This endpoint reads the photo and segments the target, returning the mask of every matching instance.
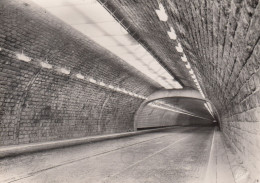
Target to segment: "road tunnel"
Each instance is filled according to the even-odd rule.
[[[255,183],[260,181],[260,90],[260,4],[258,0],[198,0],[194,1],[160,0],[0,0],[0,182],[172,182],[198,182]]]

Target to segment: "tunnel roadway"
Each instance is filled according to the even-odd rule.
[[[0,161],[0,176],[0,182],[12,182],[35,183],[51,182],[53,183],[60,182],[105,183],[136,183],[168,183],[172,182],[179,183],[190,183],[203,182],[210,155],[214,129],[211,127],[174,127],[174,128],[123,138],[109,140],[65,148],[24,155],[11,158],[6,158]]]

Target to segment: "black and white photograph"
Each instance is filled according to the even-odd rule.
[[[0,0],[0,183],[260,183],[260,0]]]

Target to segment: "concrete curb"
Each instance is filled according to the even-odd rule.
[[[0,158],[2,158],[14,156],[31,153],[36,152],[53,149],[62,148],[77,145],[93,142],[101,141],[106,140],[131,136],[139,135],[155,131],[159,131],[173,128],[177,128],[175,127],[166,127],[162,128],[159,128],[146,130],[130,132],[111,134],[108,135],[94,136],[87,137],[72,139],[55,141],[47,142],[36,143],[19,145],[15,145],[3,147],[0,148]]]

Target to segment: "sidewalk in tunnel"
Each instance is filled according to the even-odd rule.
[[[167,129],[160,131],[152,132],[140,135],[92,143],[60,149],[7,158],[0,161],[0,173],[1,175],[0,182],[67,182],[86,182],[90,183],[103,182],[138,182],[146,183],[159,182],[163,183],[174,182],[186,182],[188,183],[203,182],[207,168],[209,168],[208,163],[212,147],[212,143],[214,128],[210,127],[183,127],[181,128]]]

